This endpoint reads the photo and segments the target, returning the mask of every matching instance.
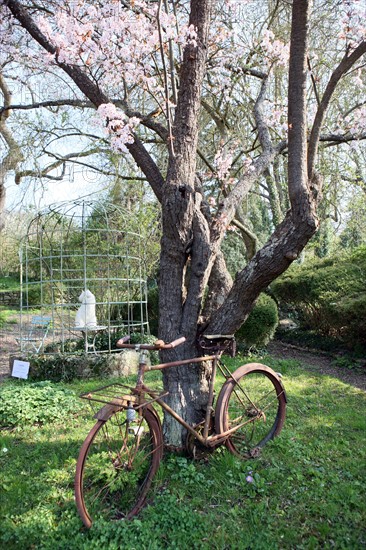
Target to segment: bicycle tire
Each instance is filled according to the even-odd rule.
[[[239,367],[224,384],[219,395],[215,412],[215,428],[217,433],[221,434],[243,423],[243,425],[226,438],[225,444],[229,451],[240,458],[246,459],[258,456],[265,444],[279,434],[284,424],[286,413],[286,394],[280,378],[273,370],[266,366],[258,363],[252,363]]]
[[[131,422],[127,418],[128,410],[112,407],[111,412],[106,419],[98,420],[87,436],[80,450],[76,468],[75,483],[75,498],[78,511],[85,526],[89,529],[96,517],[101,517],[107,520],[129,519],[138,514],[143,507],[154,476],[159,466],[163,451],[162,431],[160,421],[156,413],[152,407],[146,407],[141,411],[137,421]]]

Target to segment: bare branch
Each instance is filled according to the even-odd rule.
[[[226,130],[230,128],[228,123],[227,120],[218,113],[216,111],[206,100],[202,98],[201,100],[201,104],[205,110],[211,117],[212,119],[215,123],[220,133],[223,134],[227,131]]]
[[[45,178],[53,180],[62,180],[64,176],[65,172],[66,162],[72,162],[76,158],[80,158],[93,155],[100,152],[100,148],[94,148],[89,150],[76,153],[71,153],[61,157],[53,153],[48,151],[44,151],[44,153],[57,159],[55,162],[45,167],[41,170],[28,170],[20,171],[16,172],[15,179],[15,183],[18,184],[20,183],[22,178],[27,177],[32,177]],[[60,167],[62,165],[62,171],[61,175],[57,176],[52,175],[49,173]],[[97,170],[96,168],[93,169]]]
[[[17,110],[29,110],[41,108],[66,106],[84,108],[90,108],[95,109],[95,105],[93,102],[79,99],[71,100],[73,99],[62,99],[58,100],[51,100],[39,102],[35,102],[30,104],[14,104],[4,105],[4,107],[0,108],[0,115],[10,110],[16,111]],[[156,132],[163,140],[167,140],[169,134],[165,126],[155,120],[156,111],[145,115],[140,112],[129,107],[126,101],[118,99],[113,99],[110,101],[118,107],[123,109],[125,113],[128,117],[135,117],[140,119],[141,124]]]
[[[263,78],[261,86],[260,92],[254,106],[254,112],[257,128],[259,140],[261,144],[263,151],[271,152],[272,148],[272,143],[270,134],[267,122],[265,120],[263,112],[263,105],[266,95],[268,78]]]
[[[236,217],[232,220],[232,224],[236,226],[239,230],[243,239],[247,253],[248,260],[251,260],[254,256],[258,249],[258,240],[255,234],[249,229],[244,220],[244,217],[241,208],[237,208]]]
[[[175,104],[177,103],[177,89],[175,79],[175,72],[174,57],[173,42],[172,38],[169,38],[169,54],[170,76],[172,93],[172,97]],[[165,10],[168,14],[169,10],[168,0],[164,0]],[[174,10],[175,12],[175,6],[173,2]]]
[[[319,138],[319,142],[326,142],[328,147],[338,145],[342,143],[348,143],[354,141],[360,141],[366,139],[366,133],[353,134],[347,133],[343,135],[335,134],[322,134]]]
[[[254,184],[265,171],[277,156],[286,147],[286,142],[280,142],[275,148],[272,143],[268,127],[265,121],[262,107],[266,96],[267,79],[264,77],[259,94],[254,107],[254,111],[259,139],[261,144],[262,152],[256,160],[250,166],[225,199],[218,211],[216,220],[213,225],[213,231],[219,241],[222,237],[226,227],[233,219],[238,206],[241,204],[244,198],[249,192]],[[225,224],[222,223],[225,219]]]
[[[314,173],[314,166],[317,154],[321,127],[329,104],[333,94],[338,84],[341,79],[360,57],[366,53],[366,41],[362,41],[351,53],[347,50],[344,56],[339,64],[333,72],[327,85],[317,111],[314,121],[310,136],[308,151],[308,176],[311,181]]]
[[[165,56],[163,46],[162,32],[161,23],[161,14],[162,4],[163,0],[159,0],[157,15],[157,21],[159,37],[159,45],[160,53],[163,69],[163,75],[165,94],[165,109],[169,135],[168,142],[170,152],[174,157],[174,149],[172,129],[172,125],[171,112],[169,102],[170,92],[169,94],[168,74],[166,65],[165,60]]]
[[[316,84],[316,81],[312,71],[311,63],[309,57],[307,57],[307,63],[310,74],[311,79],[314,92],[317,103],[318,106],[320,103],[320,99]]]

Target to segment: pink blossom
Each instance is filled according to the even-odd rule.
[[[223,149],[219,149],[215,156],[215,163],[216,165],[218,178],[223,181],[227,180],[229,176],[232,163],[233,159],[233,154],[229,152],[225,152]]]
[[[136,117],[127,118],[122,111],[118,110],[114,104],[109,103],[107,104],[103,104],[98,107],[97,113],[100,116],[106,131],[111,137],[111,142],[112,148],[116,151],[127,152],[126,144],[131,144],[134,140],[133,133],[135,129],[139,124],[141,120]]]
[[[262,39],[260,43],[261,47],[265,52],[270,62],[276,64],[285,66],[288,62],[290,49],[289,44],[290,43],[286,44],[279,40],[275,39],[275,35],[270,29],[266,29],[263,33]]]

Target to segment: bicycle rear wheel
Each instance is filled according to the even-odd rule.
[[[107,520],[128,519],[139,513],[145,502],[147,493],[151,485],[152,480],[159,466],[163,450],[162,432],[160,422],[155,412],[151,407],[147,407],[140,411],[140,415],[136,414],[136,420],[131,421],[130,411],[123,409],[119,410],[112,406],[111,412],[107,419],[99,420],[90,431],[81,448],[76,466],[75,487],[75,495],[78,512],[85,526],[89,528],[96,517],[102,517]]]
[[[226,432],[238,426],[237,430],[228,436],[225,443],[230,452],[245,459],[257,456],[264,445],[280,433],[285,420],[286,410],[286,394],[279,376],[270,368],[258,363],[252,363],[243,366],[236,370],[223,386],[220,392],[215,411],[215,426],[217,434]]]

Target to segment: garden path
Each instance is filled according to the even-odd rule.
[[[323,352],[316,350],[309,350],[288,344],[275,340],[269,344],[267,349],[269,354],[280,359],[294,359],[300,362],[305,369],[338,378],[344,382],[360,389],[366,392],[366,358],[359,362],[357,369],[349,369],[337,366],[334,363],[335,358]]]

